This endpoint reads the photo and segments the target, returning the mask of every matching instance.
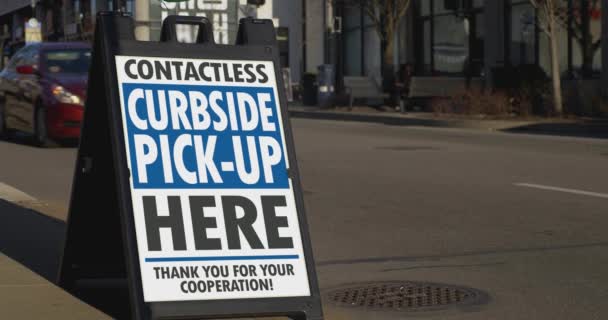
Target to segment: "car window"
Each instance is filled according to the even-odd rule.
[[[3,49],[2,53],[3,65],[4,66],[8,67],[9,62],[24,45],[23,43],[14,43],[6,42]],[[14,62],[17,60],[13,60]],[[14,69],[15,65],[13,65]]]
[[[18,51],[20,52],[15,53],[7,65],[7,69],[12,70],[13,70],[20,64],[23,59],[24,55],[22,51]]]
[[[46,72],[58,74],[67,73],[74,73],[78,74],[87,73],[90,63],[91,57],[91,53],[90,49],[63,49],[59,50],[51,50],[43,52],[44,66]]]
[[[37,47],[30,47],[27,52],[24,53],[23,63],[22,64],[26,65],[30,65],[34,67],[34,68],[38,68],[39,58],[39,48]]]

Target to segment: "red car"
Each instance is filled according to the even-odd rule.
[[[56,140],[78,138],[83,117],[88,71],[91,58],[91,49],[89,44],[72,42],[54,43],[49,42],[32,44],[26,46],[15,54],[0,74],[0,135],[5,135],[15,131],[20,131],[33,135],[36,143],[41,146],[47,146],[51,140]]]

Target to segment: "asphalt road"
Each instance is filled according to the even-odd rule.
[[[328,121],[293,119],[294,131],[316,261],[323,293],[349,283],[383,281],[417,281],[453,284],[479,289],[487,293],[488,299],[480,305],[428,312],[388,312],[336,307],[326,298],[324,304],[327,319],[604,319],[608,317],[608,209],[608,140],[525,135],[451,129],[439,129]],[[0,141],[0,197],[13,187],[36,199],[40,211],[61,219],[65,219],[76,152],[74,148],[41,149],[20,143]],[[42,274],[53,263],[37,267]],[[0,237],[4,247],[11,241]]]

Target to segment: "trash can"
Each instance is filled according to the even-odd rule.
[[[317,75],[313,73],[305,73],[302,78],[302,101],[305,106],[317,106],[317,88],[316,81]]]
[[[333,65],[325,64],[318,67],[317,83],[318,87],[317,94],[318,106],[325,108],[332,107],[334,103],[335,87],[335,70]]]

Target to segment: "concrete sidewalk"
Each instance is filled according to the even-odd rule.
[[[65,221],[67,209],[65,206],[33,200],[15,192],[11,200],[20,200],[13,202],[0,198],[0,254],[0,319],[43,319],[47,320],[80,319],[94,320],[99,319],[112,319],[112,317],[65,291],[54,283],[57,276],[65,231]],[[105,312],[118,312],[122,315],[124,311],[111,308]],[[273,320],[287,319],[280,317],[262,319]],[[103,302],[107,307],[113,300]]]
[[[389,125],[469,129],[489,131],[500,131],[512,133],[523,133],[553,135],[598,138],[608,138],[608,119],[531,119],[527,120],[515,119],[493,119],[441,116],[426,112],[413,112],[403,113],[392,111],[381,111],[368,107],[355,107],[351,110],[344,107],[328,109],[316,107],[309,107],[296,104],[290,104],[288,110],[292,117],[314,119],[363,122],[384,124]]]
[[[108,316],[72,296],[50,282],[0,252],[0,318],[5,319],[110,319]]]
[[[62,220],[58,219],[59,208],[31,200],[10,202],[0,199],[0,261],[0,319],[111,319],[108,316],[71,295],[53,283],[56,277],[65,228]]]

